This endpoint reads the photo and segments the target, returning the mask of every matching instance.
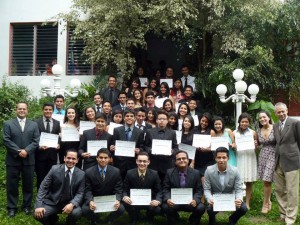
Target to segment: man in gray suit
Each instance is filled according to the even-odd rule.
[[[36,123],[26,118],[28,111],[27,103],[21,102],[17,104],[16,112],[17,118],[5,122],[3,129],[3,142],[7,150],[6,159],[6,173],[7,171],[6,179],[7,201],[7,208],[9,217],[14,217],[16,213],[19,193],[18,190],[18,186],[21,173],[22,175],[22,183],[23,199],[22,208],[27,215],[30,214],[30,211],[33,194],[33,187],[34,169],[35,161],[34,152],[39,143],[39,131]]]
[[[280,102],[275,105],[275,113],[279,120],[274,126],[274,133],[276,141],[275,154],[275,160],[276,164],[275,173],[275,191],[278,202],[280,213],[280,218],[277,220],[284,221],[286,225],[290,225],[295,223],[298,211],[299,197],[299,179],[300,157],[300,121],[288,117],[288,111],[287,106],[283,103]]]
[[[207,212],[209,216],[209,225],[215,225],[215,216],[218,212],[213,210],[214,202],[214,194],[235,194],[235,202],[236,210],[229,218],[230,225],[235,225],[242,216],[246,214],[247,210],[246,204],[243,201],[242,187],[242,183],[237,168],[232,166],[228,165],[229,156],[229,152],[225,147],[220,147],[216,149],[216,154],[215,161],[216,159],[216,164],[208,167],[205,173],[204,178],[204,194],[207,200],[208,204]]]
[[[75,225],[77,220],[81,216],[82,212],[80,206],[82,203],[84,195],[85,183],[85,173],[81,170],[75,166],[78,161],[78,156],[76,151],[68,150],[64,158],[65,164],[62,164],[53,166],[43,181],[39,189],[36,200],[35,207],[34,217],[44,225],[50,225],[55,224],[58,220],[57,213],[63,213],[68,215],[66,223],[68,225]]]

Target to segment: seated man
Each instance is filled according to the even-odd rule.
[[[114,206],[116,210],[109,214],[107,221],[107,225],[113,224],[114,219],[122,215],[125,211],[124,207],[120,202],[122,198],[122,181],[120,173],[120,170],[112,166],[108,165],[111,157],[110,151],[105,148],[101,148],[97,153],[97,160],[98,164],[86,170],[86,179],[85,198],[85,202],[82,207],[83,215],[90,219],[92,224],[97,224],[98,220],[97,215],[93,212],[97,209],[93,198],[97,196],[116,195],[116,201]]]
[[[174,168],[168,169],[164,180],[163,189],[163,209],[167,216],[168,225],[174,225],[178,219],[179,216],[178,211],[183,211],[192,212],[189,218],[190,225],[199,225],[201,218],[205,211],[205,207],[201,202],[201,198],[203,194],[203,189],[201,183],[200,176],[198,171],[193,169],[188,166],[189,160],[187,152],[179,150],[175,153],[176,160]],[[175,204],[171,197],[171,188],[192,188],[193,192],[193,197],[192,201],[188,204],[184,205]]]
[[[161,208],[160,206],[162,202],[161,189],[160,180],[158,174],[155,170],[148,169],[148,165],[150,164],[149,156],[147,152],[142,152],[138,154],[136,161],[138,168],[132,169],[127,172],[124,182],[123,199],[124,205],[131,219],[133,225],[137,224],[139,213],[139,209],[146,209],[147,211],[146,215],[147,215],[148,224],[153,224],[153,219],[154,215],[160,214]],[[152,201],[147,205],[139,206],[135,205],[135,206],[131,205],[132,201],[130,197],[130,189],[152,189]]]
[[[236,210],[229,218],[230,225],[235,225],[242,216],[246,214],[247,210],[246,204],[243,202],[242,185],[240,177],[237,168],[229,165],[227,163],[229,159],[229,152],[225,147],[220,147],[216,149],[216,157],[215,155],[216,164],[208,167],[205,173],[204,180],[204,193],[208,203],[208,207],[207,212],[209,216],[209,225],[215,225],[215,215],[219,212],[213,211],[214,200],[213,199],[213,194],[218,193],[235,193],[235,200]]]
[[[81,206],[84,195],[85,181],[85,173],[81,170],[75,166],[78,161],[77,151],[68,150],[64,158],[65,164],[57,165],[53,166],[41,184],[37,196],[35,207],[34,217],[44,225],[51,225],[55,224],[58,220],[57,214],[62,213],[68,214],[66,224],[70,225],[74,225],[82,213],[80,204]]]

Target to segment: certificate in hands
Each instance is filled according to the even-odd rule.
[[[62,127],[61,130],[61,135],[62,139],[60,139],[64,142],[79,141],[79,133],[77,129],[75,128],[66,127]]]
[[[135,147],[136,143],[131,141],[126,141],[116,140],[115,149],[115,156],[119,156],[134,157],[135,155]]]
[[[151,199],[151,189],[130,189],[130,197],[132,201],[132,204],[130,205],[150,205]]]
[[[96,210],[94,211],[95,213],[102,212],[109,212],[116,211],[116,208],[115,210],[114,205],[116,201],[116,196],[114,195],[109,195],[107,196],[100,196],[94,197],[94,202],[96,206]]]
[[[155,155],[166,155],[170,156],[172,153],[172,141],[170,140],[165,140],[153,139],[152,142],[152,149],[151,153]]]
[[[214,151],[219,147],[225,147],[226,149],[230,148],[228,146],[228,141],[227,137],[211,137],[211,150]]]
[[[95,127],[95,122],[87,121],[80,121],[80,127],[79,134],[83,134],[83,131],[91,129]]]
[[[41,133],[40,139],[39,146],[45,146],[49,148],[57,148],[58,144],[59,135],[55,134],[48,133],[42,132]]]
[[[100,150],[102,148],[107,148],[107,140],[93,140],[95,141],[90,140],[88,141],[87,142],[87,152],[91,154],[91,156],[96,156],[99,149]]]
[[[140,77],[139,79],[141,84],[141,87],[147,87],[147,84],[144,84],[148,82],[148,78],[144,77]]]
[[[213,197],[214,204],[213,205],[213,211],[236,211],[235,200],[235,194],[226,194],[221,193],[217,194],[214,194]]]
[[[193,189],[191,188],[172,188],[171,191],[171,197],[172,201],[176,204],[190,204],[190,203],[193,199]]]
[[[175,131],[176,133],[177,144],[180,144],[181,142],[182,135],[182,131]]]
[[[189,159],[194,160],[196,151],[196,147],[189,145],[181,143],[178,146],[179,150],[182,150],[187,152],[189,157]]]
[[[192,145],[195,147],[199,148],[203,147],[201,148],[207,148],[211,146],[211,137],[210,135],[206,135],[194,134],[193,137],[193,141]]]
[[[237,148],[237,151],[243,151],[251,149],[255,149],[254,138],[252,135],[242,135],[240,136],[236,136],[235,139],[236,144]]]

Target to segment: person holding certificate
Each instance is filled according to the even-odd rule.
[[[175,163],[176,164],[175,168],[168,169],[164,180],[163,187],[163,209],[167,216],[168,225],[174,225],[178,219],[179,216],[178,211],[192,212],[189,218],[190,225],[200,225],[201,216],[205,213],[205,208],[203,204],[200,200],[203,194],[203,188],[201,184],[200,176],[198,171],[193,169],[188,166],[189,159],[188,154],[184,151],[178,151],[175,155],[176,160]],[[181,188],[182,190],[182,195],[178,195],[176,199],[172,198],[172,189],[177,189],[177,195]],[[184,194],[188,196],[186,204],[176,204],[176,202],[185,197]],[[189,188],[190,190],[190,196],[186,193]]]
[[[152,163],[151,162],[150,168],[155,170],[158,171],[161,180],[163,181],[165,175],[167,170],[168,169],[173,167],[173,157],[175,153],[178,149],[176,137],[176,132],[167,127],[168,121],[168,113],[162,110],[160,110],[157,114],[157,119],[156,121],[158,126],[155,128],[150,129],[146,131],[145,142],[145,147],[146,151],[150,154],[150,159]],[[171,149],[167,149],[171,151],[171,155],[167,155],[162,152],[161,154],[152,154],[153,148],[152,150],[153,139],[164,140],[170,140],[171,142]],[[156,149],[154,150],[158,150],[160,149]]]
[[[78,150],[79,155],[83,160],[83,169],[84,171],[93,166],[97,165],[96,155],[92,156],[90,152],[88,150],[88,141],[105,140],[106,140],[107,146],[104,147],[108,148],[112,143],[112,135],[106,132],[106,116],[102,113],[98,113],[96,117],[96,122],[95,120],[96,127],[92,129],[86,130],[84,131],[80,142],[79,151]]]
[[[136,127],[135,128],[134,122],[135,124],[135,111],[133,110],[125,110],[124,115],[124,126],[118,127],[114,129],[113,138],[113,142],[111,146],[110,147],[110,151],[114,152],[113,153],[113,158],[114,166],[120,169],[122,178],[124,179],[126,174],[127,170],[132,169],[136,167],[135,158],[136,157],[122,156],[116,155],[116,141],[120,140],[121,141],[135,142],[135,148],[132,150],[134,151],[133,156],[138,153],[144,151],[144,132]]]
[[[104,196],[115,195],[116,199],[113,206],[115,211],[109,214],[107,218],[107,225],[113,224],[114,219],[122,215],[125,210],[124,206],[120,203],[122,198],[122,180],[119,169],[115,167],[108,165],[111,157],[111,154],[109,150],[102,147],[97,153],[97,160],[98,164],[86,170],[86,180],[85,195],[85,199],[84,203],[82,207],[82,212],[84,216],[91,220],[91,225],[97,225],[99,220],[97,214],[93,212],[97,209],[97,205],[95,201],[94,197],[100,196]]]
[[[158,94],[156,98],[156,100],[162,99],[170,99],[172,101],[172,105],[176,104],[174,102],[174,101],[173,97],[170,94],[170,89],[168,83],[164,82],[163,81],[160,85],[159,93]],[[162,100],[161,105],[156,105],[157,107],[162,108],[163,104],[163,101],[165,100]]]
[[[53,165],[57,164],[57,153],[59,149],[60,148],[58,142],[57,144],[57,148],[50,148],[46,146],[39,146],[39,147],[35,152],[35,168],[37,179],[37,191],[39,188],[41,183]],[[49,133],[58,135],[60,132],[60,122],[52,118],[52,116],[54,109],[54,104],[52,103],[45,103],[43,106],[43,117],[38,119],[35,121],[38,125],[39,131],[41,135],[41,132]]]
[[[131,219],[132,225],[136,225],[139,216],[139,212],[142,208],[147,210],[146,216],[147,214],[148,225],[153,224],[153,217],[160,214],[161,208],[160,206],[162,202],[161,183],[157,172],[148,168],[150,162],[148,153],[144,152],[140,152],[137,157],[136,162],[138,168],[132,169],[127,172],[124,182],[123,191],[123,199],[124,205]],[[133,201],[136,199],[142,201],[147,197],[143,196],[131,196],[131,192],[130,189],[150,189],[151,196],[149,196],[150,200],[147,204],[136,202]]]
[[[204,193],[207,200],[208,204],[207,212],[209,216],[209,225],[215,225],[215,215],[219,212],[213,209],[217,207],[225,211],[231,211],[232,209],[227,207],[233,205],[233,210],[236,210],[229,218],[230,225],[236,225],[238,221],[242,216],[246,214],[247,210],[246,204],[243,201],[243,193],[241,180],[240,175],[237,168],[228,164],[229,156],[230,158],[229,151],[224,147],[219,147],[216,151],[216,164],[208,167],[205,173],[204,180]],[[230,194],[234,194],[234,198],[230,200],[230,197],[226,198],[222,198],[222,201],[217,201],[216,196],[222,196],[222,194],[230,196]],[[223,205],[215,205],[218,203]]]

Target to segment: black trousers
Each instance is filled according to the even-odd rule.
[[[140,206],[134,205],[124,204],[124,206],[130,217],[132,221],[134,221],[138,220],[138,218],[140,210],[146,210],[147,212],[146,211],[147,218],[148,220],[152,220],[155,215],[160,215],[161,211],[161,207],[159,206],[155,207],[148,205],[150,206]]]
[[[40,161],[36,160],[35,166],[35,170],[37,178],[37,190],[39,189],[40,185],[52,167],[52,166],[57,164],[57,160],[49,159],[50,160]]]

